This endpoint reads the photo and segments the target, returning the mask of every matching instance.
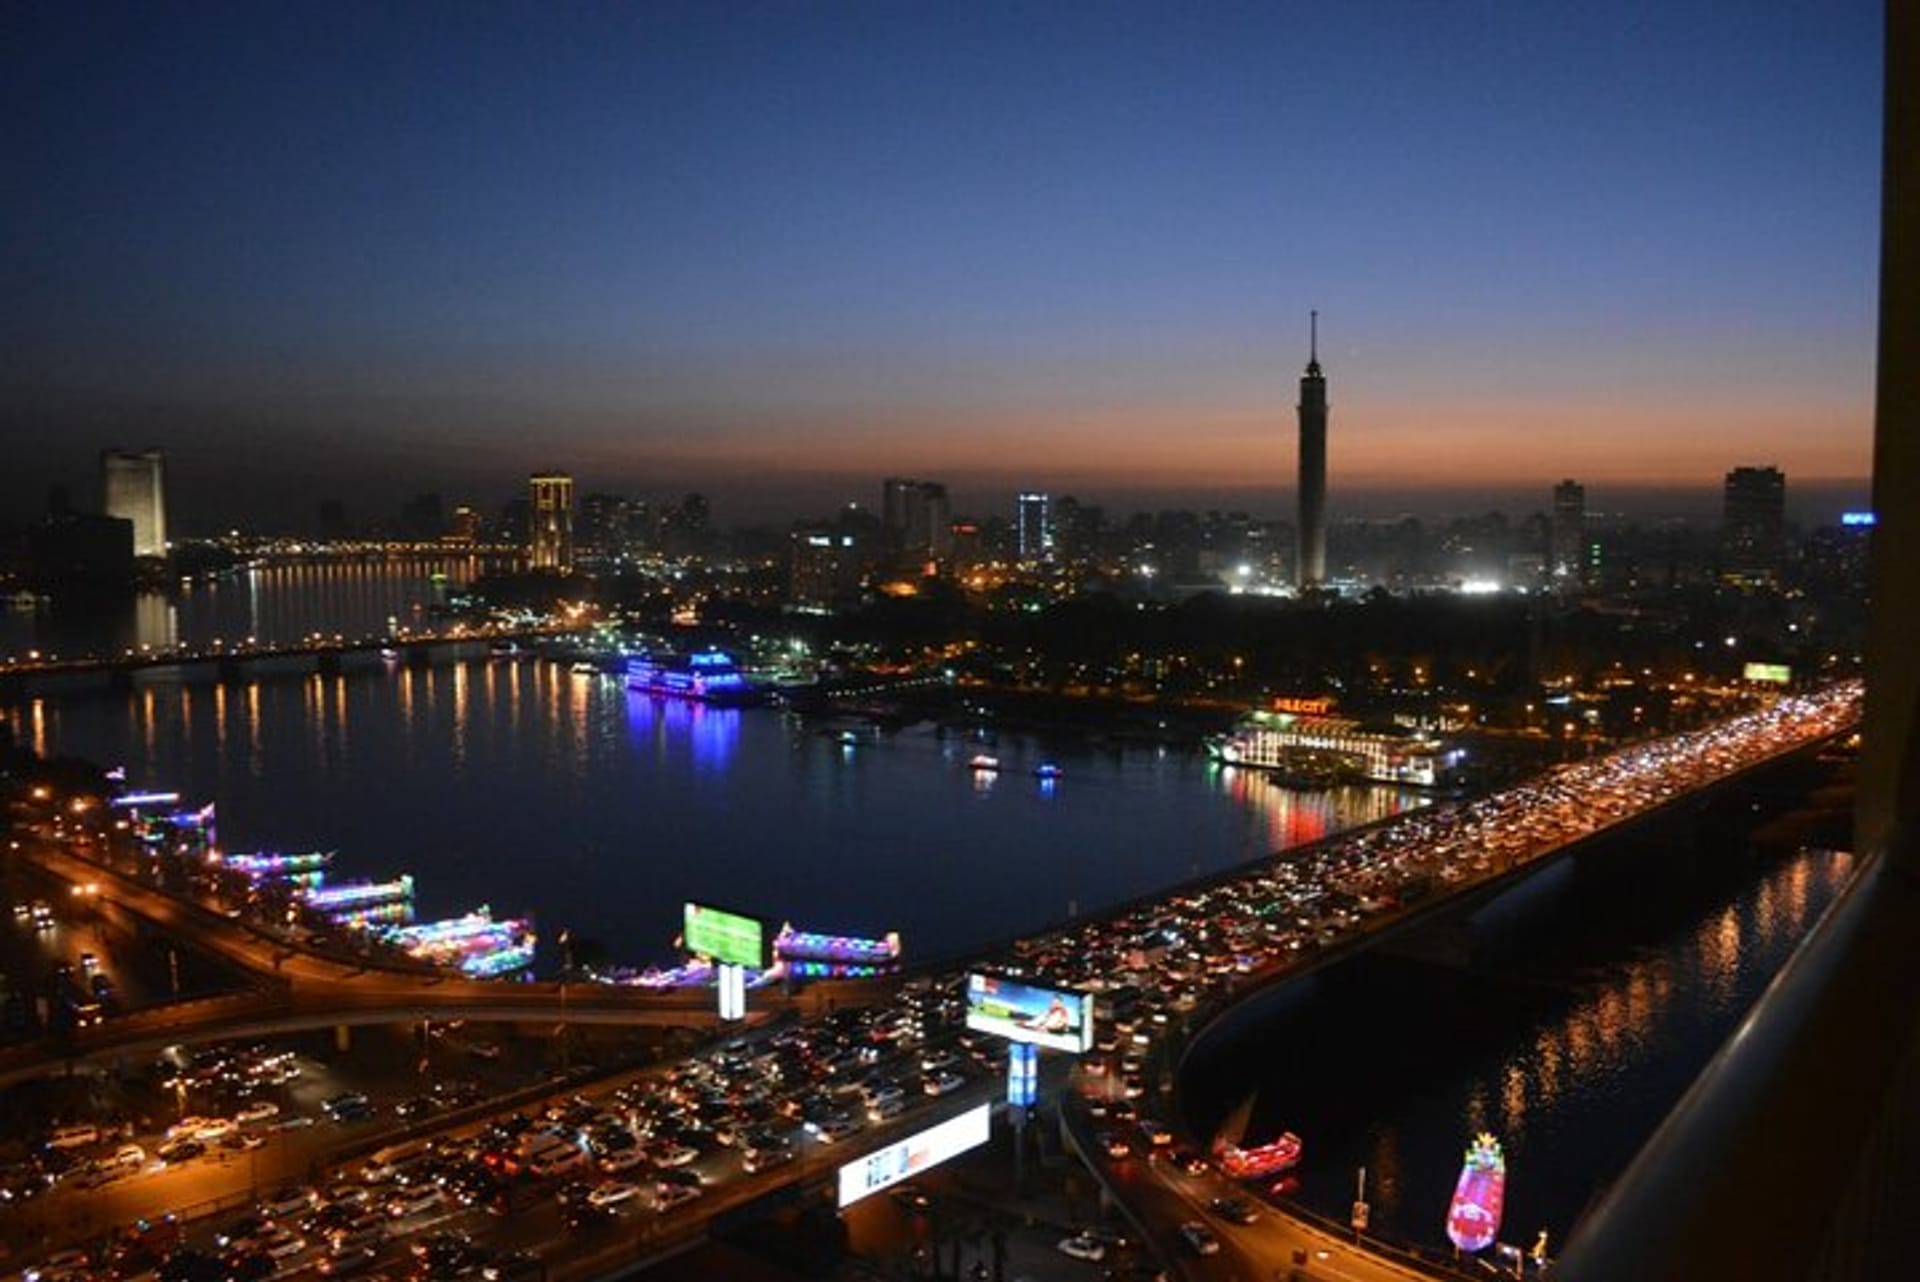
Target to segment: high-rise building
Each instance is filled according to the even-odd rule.
[[[904,561],[949,560],[952,552],[952,511],[946,488],[942,484],[902,478],[888,478],[883,483],[882,527],[890,549]]]
[[[478,541],[482,531],[482,522],[479,512],[470,506],[462,504],[455,507],[452,513],[446,538],[450,542],[469,545]]]
[[[1023,492],[1016,499],[1016,558],[1023,563],[1038,563],[1052,560],[1054,537],[1050,497],[1047,493]]]
[[[1554,486],[1549,539],[1548,577],[1555,588],[1574,588],[1584,583],[1586,566],[1585,487],[1570,478]]]
[[[1298,421],[1298,494],[1299,516],[1296,587],[1304,592],[1324,584],[1326,571],[1326,462],[1328,407],[1326,381],[1317,358],[1317,311],[1310,313],[1310,359],[1299,386]]]
[[[1755,586],[1779,582],[1785,554],[1785,475],[1775,466],[1734,468],[1725,478],[1722,538],[1722,573],[1729,581]]]
[[[104,514],[110,517],[133,521],[134,553],[137,557],[163,557],[167,555],[167,530],[162,453],[158,449],[140,452],[106,450],[101,455],[101,468]]]
[[[530,562],[533,569],[548,569],[570,574],[573,567],[574,548],[573,533],[573,481],[569,475],[548,473],[531,475],[529,484],[531,501],[530,543]]]

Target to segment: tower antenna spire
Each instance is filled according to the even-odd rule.
[[[1310,362],[1317,364],[1317,310],[1310,310]]]

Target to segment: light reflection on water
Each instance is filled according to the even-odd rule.
[[[342,875],[417,874],[424,912],[459,912],[481,902],[605,940],[618,960],[665,960],[679,902],[753,887],[754,909],[821,929],[906,932],[910,956],[943,956],[1232,866],[1266,852],[1421,804],[1419,796],[1379,787],[1295,793],[1254,772],[1213,770],[1198,753],[1107,747],[1002,734],[996,742],[920,727],[862,738],[852,749],[771,709],[729,710],[629,693],[618,681],[543,662],[473,660],[429,667],[372,663],[331,675],[251,673],[243,685],[139,680],[132,692],[83,691],[0,714],[36,748],[127,764],[131,778],[217,799],[230,847],[337,848]],[[989,748],[1004,762],[998,776],[967,769],[968,757]],[[1039,760],[1061,763],[1059,781],[1034,778]]]
[[[1756,870],[1739,886],[1720,886],[1684,920],[1649,939],[1625,921],[1612,930],[1570,921],[1563,939],[1443,985],[1424,975],[1379,991],[1383,1016],[1423,1002],[1426,1011],[1371,1035],[1355,1030],[1336,1005],[1354,1002],[1355,993],[1321,999],[1284,1023],[1284,1042],[1315,1046],[1309,1069],[1281,1063],[1258,1076],[1254,1138],[1284,1127],[1299,1130],[1308,1143],[1301,1198],[1308,1206],[1344,1221],[1355,1167],[1365,1165],[1382,1176],[1373,1187],[1373,1224],[1382,1234],[1430,1246],[1443,1245],[1443,1218],[1463,1147],[1472,1134],[1487,1129],[1499,1136],[1508,1158],[1506,1240],[1525,1244],[1544,1226],[1558,1243],[1593,1197],[1614,1177],[1746,1011],[1850,875],[1850,856],[1829,851],[1800,851]],[[1580,905],[1599,918],[1619,905]]]
[[[282,564],[244,570],[212,581],[200,581],[162,592],[142,591],[59,601],[35,613],[0,612],[0,656],[24,657],[32,650],[69,657],[119,655],[131,649],[203,648],[216,639],[230,645],[252,637],[261,643],[290,642],[312,634],[366,636],[400,628],[419,629],[434,626],[433,608],[446,603],[448,590],[511,564],[511,559],[458,555]]]

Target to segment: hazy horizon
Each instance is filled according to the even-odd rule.
[[[1800,479],[1861,477],[1869,468],[1879,171],[1880,12],[1870,0],[1765,5],[1733,21],[1711,0],[1582,7],[1248,4],[696,6],[214,5],[185,10],[108,1],[0,9],[0,106],[18,127],[15,199],[0,203],[0,428],[14,511],[32,512],[55,482],[84,499],[99,448],[163,446],[183,508],[219,522],[408,486],[497,501],[517,474],[557,465],[596,485],[733,492],[742,511],[805,512],[854,479],[895,474],[1096,494],[1281,492],[1292,486],[1294,400],[1315,307],[1330,386],[1333,497],[1417,487],[1516,491],[1574,475],[1592,488],[1713,485],[1729,466],[1770,461]]]

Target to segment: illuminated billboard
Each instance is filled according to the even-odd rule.
[[[1789,665],[1772,663],[1749,662],[1744,665],[1743,674],[1745,680],[1752,682],[1787,684],[1791,682],[1791,669]]]
[[[970,1029],[1069,1053],[1082,1053],[1093,1046],[1093,1002],[1090,994],[1026,984],[1006,977],[976,972],[967,976],[965,1026]]]
[[[717,963],[764,968],[767,964],[767,941],[765,928],[759,920],[708,906],[687,902],[684,909],[683,946],[688,953],[708,958]]]
[[[838,1168],[838,1207],[842,1209],[874,1193],[922,1173],[959,1154],[987,1143],[990,1136],[991,1103],[984,1104]]]

